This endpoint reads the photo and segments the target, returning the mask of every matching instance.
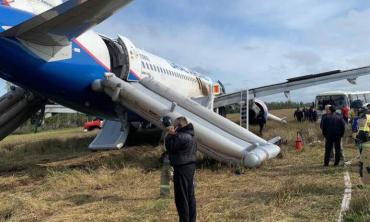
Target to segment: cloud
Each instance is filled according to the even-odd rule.
[[[311,67],[316,66],[320,64],[322,60],[320,56],[314,52],[308,51],[290,51],[285,57],[291,60],[298,66]]]
[[[242,0],[227,1],[223,0],[216,1],[206,0],[193,1],[187,0],[180,1],[164,0],[151,1],[137,0],[97,27],[97,31],[113,37],[119,34],[126,36],[138,47],[188,67],[195,67],[214,79],[227,83],[227,91],[231,91],[282,82],[289,78],[301,75],[340,69],[347,69],[370,65],[370,4],[364,1],[346,0],[266,0],[262,1]],[[332,89],[344,89],[363,90],[368,89],[368,84],[370,77],[362,77],[358,86],[349,85],[344,81],[292,92],[292,99],[303,100],[311,100],[315,93]],[[280,100],[284,99],[283,95],[276,95],[269,98]]]

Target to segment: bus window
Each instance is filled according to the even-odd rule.
[[[363,94],[358,94],[356,95],[352,95],[353,97],[353,101],[356,100],[360,100],[363,104],[366,103],[365,100],[365,98]]]
[[[359,99],[364,103],[362,104],[366,104],[366,101],[365,94],[360,94],[362,95],[358,95]]]
[[[337,108],[341,108],[346,105],[349,106],[348,102],[345,95],[332,95],[328,96],[317,96],[316,98],[317,110],[324,110],[326,105],[333,105],[337,107]]]
[[[370,94],[365,94],[365,98],[367,103],[370,103]]]

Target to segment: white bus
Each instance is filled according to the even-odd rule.
[[[350,108],[353,101],[357,100],[361,100],[364,105],[368,103],[370,103],[370,91],[355,92],[333,91],[332,92],[328,92],[322,93],[316,96],[315,103],[319,119],[325,111],[325,106],[328,104],[337,106],[336,107],[338,112],[340,113],[342,107],[347,106]]]

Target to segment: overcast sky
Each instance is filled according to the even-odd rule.
[[[370,1],[342,0],[232,0],[191,0],[174,1],[170,0],[159,0],[153,1],[137,0],[114,16],[99,26],[97,30],[113,37],[118,33],[131,39],[137,47],[142,48],[190,68],[194,68],[206,74],[216,80],[221,80],[225,85],[228,91],[232,91],[243,88],[250,88],[284,81],[290,77],[339,69],[347,69],[370,65]],[[358,86],[353,86],[344,81],[292,92],[291,99],[296,100],[312,101],[316,93],[334,89],[351,90],[370,90],[368,84],[370,77],[363,77],[358,80]],[[285,100],[284,96],[278,95],[264,99],[268,100]]]
[[[200,71],[216,80],[221,80],[229,92],[244,88],[249,88],[282,82],[291,77],[308,74],[339,69],[347,69],[370,65],[370,1],[340,0],[233,0],[183,0],[179,1],[169,0],[159,0],[153,1],[137,0],[97,27],[96,30],[109,36],[114,37],[118,34],[124,35],[132,40],[136,46],[183,65]],[[334,89],[347,90],[369,90],[370,77],[360,77],[357,86],[350,85],[345,81],[305,89],[292,92],[291,99],[295,101],[312,101],[316,93]],[[265,100],[286,100],[282,94],[270,97],[266,97]]]

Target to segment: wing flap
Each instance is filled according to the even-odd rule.
[[[249,93],[250,99],[271,95],[279,93],[286,93],[287,96],[291,90],[295,90],[313,86],[323,84],[330,83],[336,81],[342,80],[346,80],[353,84],[357,78],[366,75],[370,75],[370,66],[347,70],[336,70],[328,72],[323,73],[313,74],[287,79],[286,82],[249,89]],[[214,108],[240,103],[240,96],[242,91],[226,94],[216,97],[214,101]]]

